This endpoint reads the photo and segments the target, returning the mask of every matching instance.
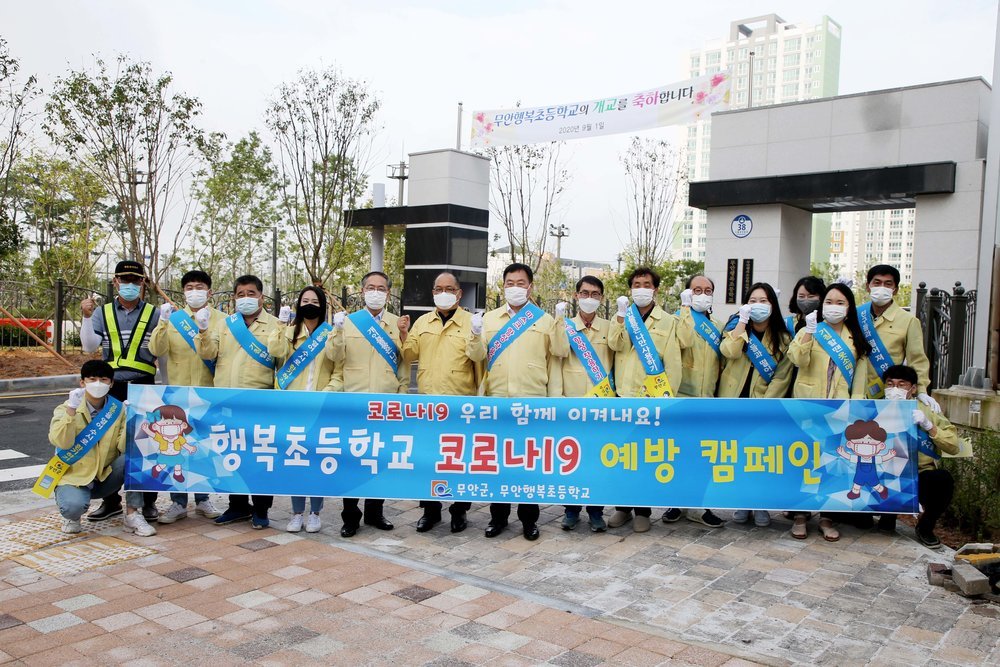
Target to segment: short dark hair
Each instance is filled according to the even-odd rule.
[[[867,274],[866,284],[870,284],[874,277],[880,275],[888,275],[892,276],[896,285],[898,286],[901,278],[898,269],[890,265],[884,264],[880,264],[870,268]]]
[[[189,283],[194,282],[200,282],[206,284],[210,289],[212,286],[212,281],[211,277],[207,272],[200,270],[190,270],[183,275],[181,279],[181,284],[182,288]]]
[[[575,291],[579,292],[584,284],[589,284],[598,288],[599,288],[602,294],[604,293],[604,285],[602,281],[595,276],[585,275],[578,280],[575,287]]]
[[[257,289],[257,290],[263,294],[263,282],[255,275],[248,274],[236,278],[233,290],[235,294],[238,287],[248,285],[254,285]]]
[[[387,288],[391,288],[392,284],[391,280],[388,275],[381,271],[370,271],[363,276],[361,282],[362,289],[365,285],[365,284],[369,278],[376,275],[384,278],[387,284]]]
[[[906,381],[915,386],[918,385],[918,376],[916,371],[912,367],[900,364],[891,366],[886,369],[882,378],[886,382],[893,379]]]
[[[813,294],[818,297],[822,298],[826,290],[826,286],[822,279],[818,277],[810,275],[799,279],[793,288],[789,303],[789,311],[795,315],[802,315],[801,309],[798,307],[797,298],[797,293],[800,288],[804,288],[809,294]]]
[[[533,283],[534,274],[532,269],[524,263],[512,263],[505,268],[501,277],[505,280],[508,275],[515,272],[522,271],[527,275],[529,283]]]
[[[714,293],[714,281],[710,278],[703,274],[694,274],[688,278],[685,284],[685,289],[690,289],[692,283],[694,279],[700,277],[704,278],[709,281]]]
[[[103,360],[94,359],[84,362],[81,368],[81,380],[90,377],[94,377],[114,379],[114,370],[109,363]]]
[[[645,276],[650,276],[654,285],[654,289],[659,287],[661,279],[658,273],[654,270],[648,267],[636,267],[629,275],[627,279],[627,284],[630,289],[635,278]]]

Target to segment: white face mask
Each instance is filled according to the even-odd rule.
[[[874,287],[870,289],[870,294],[871,300],[875,305],[884,306],[890,303],[893,299],[893,290],[886,287],[878,286],[880,287]]]
[[[648,306],[653,302],[654,294],[654,289],[646,288],[633,288],[631,291],[632,299],[636,306],[642,308]]]
[[[885,390],[885,398],[888,400],[904,400],[908,399],[908,391],[900,387],[887,387]]]
[[[91,396],[96,399],[103,398],[110,391],[110,385],[102,382],[90,382],[85,384],[85,391]]]
[[[200,309],[208,302],[208,292],[205,290],[191,290],[185,292],[185,298],[187,305],[194,309]]]
[[[824,304],[822,310],[823,320],[831,324],[837,324],[841,322],[846,318],[847,310],[848,310],[847,306],[843,306],[831,304]]]
[[[525,304],[528,299],[528,289],[521,287],[506,287],[504,290],[505,298],[510,307],[517,308]]]
[[[442,310],[450,310],[458,302],[458,295],[446,292],[433,295],[433,301],[436,307]]]
[[[711,308],[713,300],[712,295],[702,294],[697,294],[692,296],[692,303],[691,307],[696,311],[700,313],[706,312]]]
[[[370,310],[377,311],[381,310],[385,304],[388,296],[386,292],[383,292],[374,290],[364,291],[365,304]]]
[[[858,456],[866,457],[870,457],[875,455],[876,451],[876,445],[860,443],[855,445],[855,450]]]
[[[159,425],[159,432],[165,437],[175,437],[181,434],[181,429],[180,425],[175,425],[168,424],[164,425]]]
[[[252,315],[261,309],[260,300],[254,297],[242,297],[236,299],[236,308],[239,313],[245,316],[249,316]]]
[[[578,307],[580,311],[586,314],[591,314],[595,312],[600,305],[600,300],[592,298],[585,298],[578,301]]]

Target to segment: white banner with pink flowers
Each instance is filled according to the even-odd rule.
[[[709,117],[713,112],[729,109],[731,81],[729,70],[634,93],[604,97],[566,104],[473,112],[472,147],[477,148],[517,144],[527,144],[574,139],[638,131],[671,125],[686,124]]]

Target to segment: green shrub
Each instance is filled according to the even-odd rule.
[[[964,459],[942,459],[944,468],[950,471],[955,479],[955,494],[948,516],[956,522],[960,528],[968,531],[976,541],[992,541],[1000,537],[1000,432],[993,430],[964,433],[973,441],[974,457]]]
[[[12,324],[2,324],[0,327],[0,346],[7,347],[15,347],[38,346],[38,343],[19,327]],[[44,340],[47,334],[44,327],[37,329],[31,329],[34,333]]]

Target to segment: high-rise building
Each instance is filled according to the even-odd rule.
[[[690,52],[688,66],[691,78],[730,69],[732,76],[731,108],[739,109],[834,96],[838,94],[841,44],[841,26],[825,15],[817,22],[790,23],[774,14],[732,21],[728,37],[708,42],[701,48]],[[671,255],[677,259],[705,259],[706,212],[688,207],[678,225]],[[689,181],[709,179],[709,152],[711,136],[711,120],[706,120],[687,126],[686,149]],[[814,215],[813,260],[820,262],[830,261],[831,215]]]

